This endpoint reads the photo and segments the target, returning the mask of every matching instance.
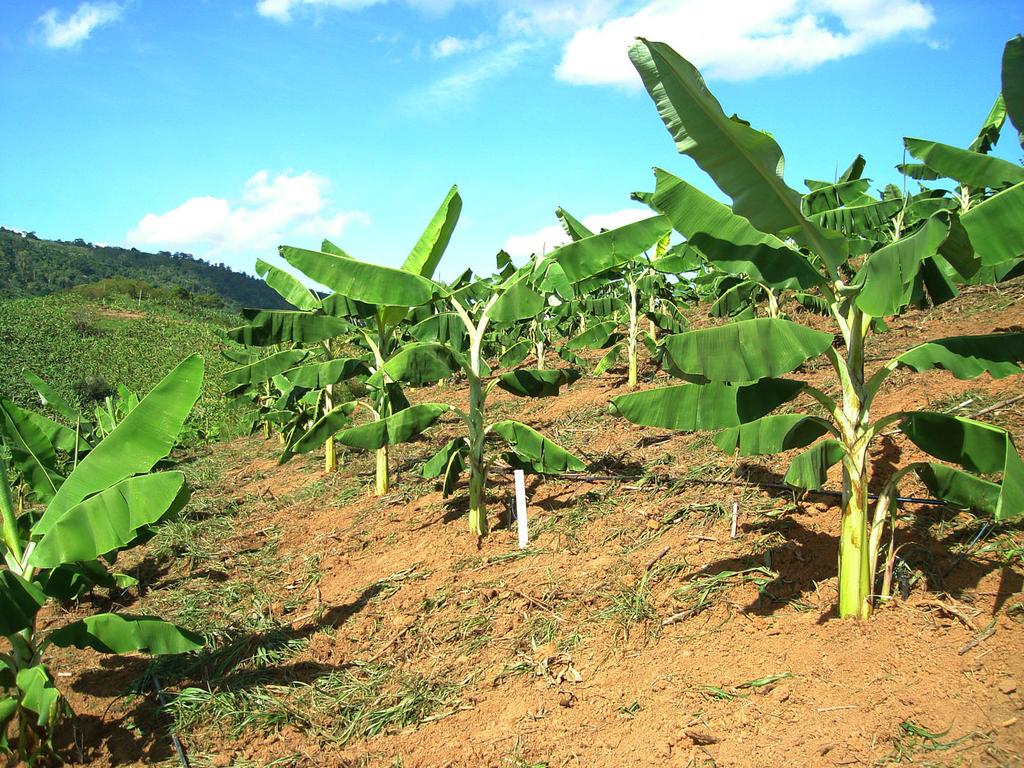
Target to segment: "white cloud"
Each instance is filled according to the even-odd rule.
[[[37,23],[41,28],[45,44],[51,48],[74,48],[87,39],[96,28],[113,23],[119,19],[124,8],[120,5],[112,2],[96,3],[84,2],[74,12],[65,17],[56,9],[49,9],[38,18]]]
[[[638,35],[667,43],[711,77],[728,80],[744,80],[766,75],[807,70],[831,60],[853,55],[902,33],[927,29],[935,19],[929,6],[917,0],[715,0],[653,0],[634,13],[578,29],[566,46],[555,74],[564,81],[580,84],[637,85],[640,81],[626,54],[627,47]]]
[[[452,36],[448,36],[431,45],[431,53],[436,58],[443,58],[460,53],[466,50],[466,44],[463,39]]]
[[[360,211],[332,212],[325,194],[329,181],[308,171],[301,174],[283,173],[272,175],[264,168],[246,181],[239,200],[234,201],[212,196],[197,196],[164,213],[147,213],[127,235],[128,244],[166,249],[188,249],[208,257],[230,254],[272,254],[276,247],[294,237],[307,241],[338,237],[349,225],[369,225],[369,215]]]
[[[502,248],[512,256],[517,258],[546,253],[569,242],[570,238],[559,224],[553,224],[542,228],[530,234],[511,236],[506,241]],[[654,212],[649,209],[633,208],[627,208],[609,213],[589,215],[580,220],[592,232],[598,232],[603,229],[612,229],[653,216]]]
[[[506,34],[521,34],[535,36],[564,37],[585,26],[598,23],[606,19],[622,5],[622,0],[503,0],[507,10],[501,19],[500,26],[501,31]]]
[[[472,38],[461,38],[454,36],[447,36],[432,44],[430,48],[432,58],[441,59],[468,52],[480,50],[491,42],[491,35],[482,34]]]
[[[257,10],[260,15],[282,22],[287,22],[291,20],[292,12],[297,9],[334,8],[345,10],[356,10],[379,4],[388,0],[260,0],[257,4]]]
[[[432,112],[441,107],[454,107],[471,100],[485,83],[503,76],[515,68],[527,52],[536,47],[536,43],[523,40],[516,40],[501,47],[486,51],[480,55],[464,61],[458,68],[408,97],[407,107],[423,112]]]

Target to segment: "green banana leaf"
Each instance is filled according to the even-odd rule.
[[[37,542],[30,561],[34,566],[42,568],[55,568],[63,564],[93,560],[126,547],[135,541],[141,529],[173,516],[185,506],[189,496],[182,472],[172,471],[127,478],[77,504],[52,523],[47,531]]]
[[[281,246],[279,250],[285,260],[313,280],[329,288],[336,293],[356,301],[385,306],[412,307],[428,303],[435,294],[444,295],[446,291],[441,285],[419,275],[403,270],[380,266],[357,260],[347,256],[286,246]]]
[[[260,356],[258,352],[245,350],[225,348],[220,350],[221,356],[237,365],[246,365],[256,361]]]
[[[257,275],[264,279],[265,283],[290,304],[300,310],[314,310],[320,307],[320,300],[304,285],[295,277],[261,259],[257,259],[255,267]]]
[[[0,636],[9,636],[34,626],[36,614],[46,601],[46,594],[34,583],[26,580],[10,570],[4,569],[0,571]]]
[[[19,670],[16,676],[16,683],[20,693],[20,706],[36,715],[36,726],[50,730],[70,709],[63,697],[55,686],[52,678],[45,666],[41,664]]]
[[[749,220],[757,230],[784,238],[789,237],[819,255],[833,270],[846,261],[847,254],[845,237],[818,226],[801,215],[801,195],[786,184],[782,175],[784,164],[781,148],[768,133],[756,130],[739,118],[727,116],[695,67],[666,45],[640,38],[629,48],[629,54],[675,143],[678,151],[691,157],[733,201],[733,211]]]
[[[239,386],[264,382],[292,368],[307,358],[310,354],[308,350],[293,349],[278,352],[249,364],[227,371],[224,375],[224,379],[229,383],[235,386]]]
[[[713,430],[735,427],[762,418],[781,405],[797,397],[805,386],[802,382],[785,379],[766,378],[752,384],[739,386],[721,383],[673,385],[614,397],[611,402],[615,410],[624,417],[635,424],[682,431]]]
[[[558,395],[561,387],[569,385],[579,378],[579,372],[573,369],[517,369],[500,375],[497,380],[497,386],[502,389],[518,396],[539,398]]]
[[[98,587],[108,589],[126,589],[138,582],[125,574],[111,574],[102,562],[94,560],[90,561],[62,565],[54,569],[41,571],[36,577],[41,587],[47,596],[63,602],[77,599],[89,591]]]
[[[321,309],[326,314],[339,319],[365,319],[375,317],[377,310],[375,305],[353,300],[336,293],[332,293],[321,300]]]
[[[904,206],[904,201],[899,199],[878,200],[866,196],[861,202],[809,215],[810,219],[825,228],[837,231],[848,236],[860,235],[884,228],[892,217]]]
[[[1024,182],[1002,191],[973,207],[961,216],[960,220],[970,239],[970,243],[983,265],[991,266],[1011,260],[1019,260],[1024,252],[1024,228],[1020,223],[1024,218]],[[962,272],[966,278],[971,276]]]
[[[536,283],[536,287],[544,294],[555,294],[562,302],[572,300],[576,294],[575,288],[562,267],[556,262],[552,261],[548,264],[542,278]]]
[[[75,453],[76,441],[78,453],[80,457],[92,449],[92,446],[81,433],[94,428],[92,424],[84,420],[78,424],[78,433],[75,428],[70,428],[34,411],[23,411],[26,417],[38,430],[42,432],[48,442],[56,449],[71,454]]]
[[[42,405],[51,407],[61,416],[73,424],[81,417],[81,412],[70,404],[63,398],[46,382],[42,378],[27,370],[23,372],[23,377],[27,383],[35,389],[39,396]]]
[[[684,333],[690,325],[686,317],[675,304],[664,303],[656,311],[647,311],[643,314],[649,321],[653,322],[656,328],[669,334]]]
[[[425,229],[402,266],[403,270],[425,278],[432,278],[438,264],[450,241],[451,236],[458,221],[462,208],[462,200],[458,192],[458,187],[453,185]]]
[[[739,456],[769,455],[796,448],[803,448],[811,444],[830,430],[829,423],[821,418],[799,414],[781,414],[766,416],[740,426],[724,430],[714,437],[714,441],[717,447],[728,454],[738,450]]]
[[[820,490],[826,482],[829,469],[842,460],[845,454],[845,447],[836,440],[829,438],[819,442],[797,455],[791,462],[784,479],[785,483],[795,488],[806,490]]]
[[[510,323],[535,317],[543,311],[546,305],[544,297],[535,291],[526,282],[516,282],[502,293],[490,310],[489,315],[492,321],[499,323]]]
[[[921,163],[903,163],[896,165],[896,169],[901,173],[910,178],[920,181],[932,181],[940,178],[939,174]]]
[[[356,401],[349,401],[333,408],[317,420],[289,446],[280,459],[280,463],[286,463],[294,453],[306,453],[324,444],[328,438],[336,434],[344,427],[349,424],[351,414],[357,406]]]
[[[860,289],[854,301],[864,313],[874,317],[884,317],[896,314],[910,301],[911,292],[924,260],[939,253],[946,257],[965,278],[977,270],[978,263],[972,268],[960,264],[971,264],[971,244],[958,220],[941,210],[929,218],[921,229],[872,253],[857,272],[853,282]]]
[[[585,331],[572,339],[565,344],[565,348],[570,350],[591,349],[601,349],[609,347],[618,341],[623,336],[617,332],[619,325],[617,321],[607,321],[590,327]]]
[[[391,381],[404,382],[414,385],[423,385],[434,384],[447,377],[460,368],[459,362],[448,347],[436,342],[418,342],[405,345],[384,364],[367,382],[372,386],[380,386],[385,372]]]
[[[141,652],[156,655],[177,654],[197,650],[206,644],[202,636],[156,617],[144,616],[127,616],[110,613],[104,613],[87,617],[58,629],[48,636],[47,642],[59,647],[91,648],[101,653],[123,654],[133,652]]]
[[[700,268],[702,261],[702,254],[688,243],[680,243],[668,250],[662,257],[652,260],[650,264],[651,268],[664,274],[680,274],[694,272]]]
[[[926,463],[915,467],[915,472],[919,477],[932,495],[947,502],[951,505],[976,510],[991,515],[999,520],[997,514],[1002,496],[1000,485],[955,468],[935,463]],[[1011,511],[1011,517],[1016,515]]]
[[[249,324],[231,329],[227,333],[228,337],[237,342],[249,346],[266,346],[291,342],[311,344],[331,338],[347,335],[351,332],[352,326],[344,320],[331,316],[295,311],[277,311],[261,310],[252,317]]]
[[[668,336],[661,342],[677,368],[688,376],[701,376],[711,381],[750,382],[791,372],[809,359],[816,357],[831,347],[834,338],[832,334],[821,332],[788,320],[773,318],[757,318]]]
[[[993,513],[997,520],[1006,519],[1024,514],[1024,465],[1008,432],[1000,428],[970,419],[932,412],[913,412],[905,414],[898,427],[918,448],[941,460],[958,464],[971,472],[986,473],[1002,473],[1003,477],[998,498]]]
[[[361,360],[350,358],[338,358],[324,362],[316,362],[286,370],[283,374],[284,378],[296,387],[311,390],[319,390],[357,376],[370,376],[370,371],[366,364]]]
[[[938,306],[958,296],[959,292],[955,281],[958,277],[955,271],[939,256],[927,258],[921,263],[921,267],[915,283],[914,296],[920,291],[927,296],[932,306]]]
[[[335,436],[336,440],[348,446],[368,450],[375,450],[386,445],[393,445],[407,442],[430,427],[444,414],[451,410],[451,406],[437,403],[425,403],[408,407],[383,419],[373,421],[343,430]]]
[[[971,285],[992,285],[1019,277],[1024,275],[1024,259],[1016,259],[989,266],[982,266],[967,283]]]
[[[931,341],[910,349],[897,357],[900,364],[917,372],[936,368],[949,371],[958,379],[973,379],[985,372],[996,380],[1010,375],[1024,373],[1021,364],[1024,360],[1024,333],[1013,332],[973,336],[950,337]]]
[[[562,207],[557,207],[555,213],[563,229],[572,241],[577,241],[594,235],[595,233],[566,211]]]
[[[512,449],[512,454],[505,456],[513,466],[544,474],[571,471],[582,471],[587,468],[584,463],[565,449],[528,426],[514,420],[504,420],[492,424],[490,429],[504,439]]]
[[[456,438],[448,443],[425,463],[421,471],[421,476],[425,478],[431,478],[443,475],[442,492],[443,498],[448,498],[451,494],[460,475],[465,471],[466,463],[469,453],[469,446],[466,438]]]
[[[1024,168],[999,158],[932,141],[908,137],[904,139],[904,145],[909,153],[941,176],[953,179],[969,187],[997,189],[1024,181]]]
[[[27,413],[5,398],[0,398],[0,434],[10,450],[13,462],[27,484],[32,490],[34,498],[42,503],[48,503],[56,494],[64,479],[56,470],[56,455],[53,446],[42,431],[28,418]]]
[[[1001,81],[1001,90],[1005,103],[1007,114],[1018,133],[1020,145],[1024,149],[1024,38],[1019,34],[1006,43],[1002,58]]]
[[[603,355],[596,365],[593,371],[593,376],[601,376],[616,364],[619,360],[626,346],[624,342],[620,342],[615,344]]]
[[[709,315],[713,317],[744,319],[753,319],[756,299],[763,291],[760,285],[753,281],[734,278],[728,278],[720,282],[717,288],[724,289],[709,309]]]
[[[570,281],[576,283],[627,263],[654,247],[671,229],[671,224],[666,217],[660,215],[644,219],[567,244],[552,252],[551,257],[563,270]]]
[[[19,709],[19,703],[17,698],[11,697],[0,698],[0,750],[10,750],[10,745],[8,736],[9,724],[17,713]],[[10,672],[10,684],[5,684],[3,669],[4,664],[0,661],[0,688],[4,688],[13,687],[13,672]]]
[[[669,218],[674,228],[686,237],[690,247],[698,250],[718,269],[726,273],[743,274],[774,288],[807,288],[827,282],[808,259],[775,236],[759,231],[746,219],[676,176],[659,168],[655,168],[656,189],[650,203]]]
[[[867,192],[870,185],[870,179],[857,177],[852,179],[841,179],[833,183],[804,179],[810,191],[802,197],[802,210],[805,216],[809,216],[862,201]]]
[[[968,148],[970,151],[988,154],[998,141],[1002,127],[1005,121],[1007,112],[1005,101],[1001,92],[997,97],[978,134],[975,139]]]
[[[34,535],[42,536],[70,509],[89,496],[103,490],[128,477],[147,472],[170,452],[185,421],[201,391],[204,369],[203,357],[193,354],[170,372],[113,431],[82,460],[64,482],[33,529]]]
[[[505,368],[512,367],[522,362],[533,350],[533,343],[527,339],[514,344],[501,354],[498,361],[498,366]]]
[[[453,312],[435,314],[409,328],[409,335],[420,341],[435,341],[448,345],[453,349],[460,352],[468,352],[468,337],[466,328],[460,316]]]
[[[468,444],[465,438],[459,437],[448,442],[425,462],[421,470],[421,477],[426,478],[434,478],[440,476],[446,469],[453,455],[460,452],[468,452]]]

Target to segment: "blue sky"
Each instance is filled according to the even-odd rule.
[[[519,256],[558,243],[553,210],[558,204],[597,225],[621,224],[638,215],[628,193],[652,186],[651,165],[665,166],[712,193],[713,188],[687,159],[679,157],[625,56],[625,44],[637,34],[670,43],[699,66],[724,107],[774,135],[787,155],[787,181],[798,188],[805,177],[830,178],[861,151],[877,184],[895,180],[904,134],[967,145],[998,92],[1000,55],[1005,40],[1024,29],[1024,4],[1016,0],[547,0],[136,0],[77,2],[11,0],[0,5],[0,144],[4,148],[0,224],[51,237],[182,251],[251,271],[255,258],[273,256],[278,243],[315,247],[325,235],[358,258],[399,265],[451,184],[458,183],[464,202],[463,217],[439,272],[448,279],[467,266],[489,272],[502,246]],[[1023,155],[1008,128],[996,153],[1016,161]]]

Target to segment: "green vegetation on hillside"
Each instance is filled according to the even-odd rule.
[[[155,254],[117,247],[92,245],[80,239],[70,242],[40,239],[31,233],[26,235],[0,227],[0,298],[25,298],[50,294],[113,277],[136,279],[158,288],[181,289],[194,296],[216,294],[229,303],[245,306],[280,308],[285,306],[280,298],[261,281],[222,265],[213,265],[184,253],[159,252]]]
[[[52,385],[61,396],[90,413],[95,404],[121,384],[139,394],[150,390],[189,352],[199,352],[207,360],[207,373],[202,394],[188,422],[207,436],[214,436],[238,422],[232,407],[221,395],[227,387],[222,374],[234,365],[218,354],[221,347],[234,345],[222,337],[221,330],[237,323],[237,316],[227,311],[145,300],[140,308],[133,302],[98,304],[72,292],[36,298],[0,302],[0,343],[5,353],[4,365],[0,367],[0,395],[22,406],[36,409],[40,407],[34,390],[23,380],[23,371],[31,371]]]

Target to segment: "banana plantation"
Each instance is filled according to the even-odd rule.
[[[792,631],[798,645],[829,632],[816,658],[839,657],[856,642],[859,686],[884,675],[895,621],[912,611],[915,636],[930,653],[929,631],[958,632],[950,663],[983,678],[966,660],[1003,641],[990,684],[1002,686],[990,730],[917,719],[931,688],[910,705],[893,693],[876,707],[901,712],[874,754],[858,756],[816,743],[800,764],[912,762],[915,750],[960,755],[952,764],[1014,765],[1020,674],[1023,477],[1019,410],[1024,358],[1020,279],[1024,274],[1024,167],[990,153],[998,142],[1024,144],[1024,37],[1006,43],[994,105],[962,147],[907,136],[898,183],[875,188],[862,155],[830,179],[789,186],[778,141],[719,103],[695,66],[667,45],[638,38],[628,53],[668,137],[647,189],[622,193],[650,211],[634,223],[595,231],[563,207],[553,213],[568,242],[522,260],[499,250],[491,273],[438,278],[464,206],[458,187],[451,186],[407,254],[357,253],[325,238],[317,251],[283,244],[254,270],[290,309],[249,308],[223,338],[224,394],[244,417],[234,484],[278,477],[261,498],[298,494],[287,477],[314,483],[303,502],[345,490],[330,509],[360,509],[346,533],[321,538],[341,513],[328,510],[307,525],[288,511],[274,529],[306,531],[295,552],[310,573],[346,572],[347,592],[335,595],[294,569],[249,616],[250,628],[204,626],[144,588],[147,552],[168,550],[195,572],[220,568],[194,544],[216,527],[190,480],[181,433],[204,385],[204,359],[189,355],[147,394],[120,390],[88,413],[30,371],[24,378],[38,408],[0,401],[4,567],[0,576],[0,751],[31,765],[82,759],[74,703],[85,695],[57,673],[76,654],[140,658],[132,697],[159,699],[158,716],[136,726],[154,732],[169,766],[203,749],[204,728],[218,727],[210,765],[611,765],[585,745],[647,718],[659,718],[628,753],[608,751],[619,765],[753,765],[749,752],[715,752],[773,696],[820,714],[866,718],[867,700],[810,696],[813,672],[793,670],[793,658],[747,671],[748,651],[782,632],[761,608],[774,600],[796,618],[821,609]],[[533,733],[582,708],[604,660],[666,645],[673,647],[656,679],[623,665],[623,691],[530,746],[525,735],[469,758],[476,736],[503,738],[497,695],[521,699]],[[936,581],[1002,535],[998,615]],[[529,483],[529,547],[515,548],[514,472]],[[345,664],[324,677],[289,677],[289,654],[335,648],[303,664]],[[697,679],[703,658],[722,655],[745,680]],[[796,509],[817,525],[805,549],[781,522]],[[914,560],[932,523],[963,532]],[[264,752],[242,753],[250,733],[281,735]],[[263,553],[255,521],[232,533]],[[294,630],[335,615],[326,635]],[[373,624],[352,624],[363,610],[381,612]],[[343,750],[318,763],[311,746]],[[674,162],[667,140],[693,163]],[[407,601],[386,615],[383,600]],[[262,554],[242,570],[268,567]],[[399,746],[372,746],[389,733]],[[970,309],[990,297],[997,309]],[[687,706],[669,723],[676,699]],[[792,764],[777,755],[760,764]]]

